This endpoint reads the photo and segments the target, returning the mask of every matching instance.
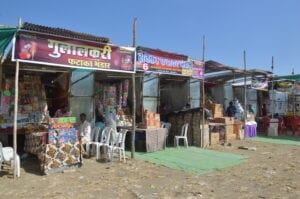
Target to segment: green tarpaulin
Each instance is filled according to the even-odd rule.
[[[5,52],[5,48],[6,49],[8,45],[11,41],[14,35],[17,30],[17,28],[15,27],[6,27],[0,26],[0,57],[2,57]]]
[[[289,80],[296,81],[300,81],[300,75],[289,75],[285,76],[277,76],[276,75],[275,80]]]

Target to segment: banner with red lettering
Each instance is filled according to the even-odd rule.
[[[136,70],[148,72],[153,72],[169,74],[174,74],[186,76],[192,76],[192,67],[193,63],[190,61],[188,61],[188,57],[184,55],[174,54],[155,49],[151,49],[143,47],[137,47],[136,52],[137,50]]]
[[[125,72],[135,72],[134,64],[135,54],[135,49],[131,47],[122,47],[104,43],[100,43],[73,39],[50,35],[23,31],[19,31],[16,36],[13,52],[12,61],[15,61],[39,64],[81,68],[100,70],[118,71]]]

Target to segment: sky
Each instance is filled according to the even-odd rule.
[[[181,54],[200,60],[213,60],[225,65],[245,69],[258,69],[270,71],[279,76],[295,74],[300,74],[300,65],[298,61],[300,57],[300,0],[143,0],[92,0],[86,1],[64,0],[10,0],[1,2],[0,17],[0,25],[18,26],[18,20],[39,25],[70,30],[99,36],[108,37],[113,44],[121,46],[133,46],[133,20],[137,18],[136,29],[136,42],[137,46],[152,48],[172,53]]]

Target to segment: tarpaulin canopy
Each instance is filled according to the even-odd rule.
[[[17,30],[17,28],[16,27],[12,27],[0,26],[0,57],[2,57],[5,52],[5,50],[8,45],[11,41],[14,35]]]
[[[281,76],[277,76],[276,75],[275,80],[287,80],[300,81],[300,75],[298,74],[299,75],[293,75]]]

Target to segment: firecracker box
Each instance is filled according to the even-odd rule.
[[[224,110],[222,104],[221,104],[211,103],[213,104],[209,104],[205,107],[210,110],[211,110],[213,118],[222,117],[223,117],[223,114]]]
[[[235,119],[231,117],[216,117],[210,122],[220,123],[224,123],[226,125],[233,125],[235,121]]]
[[[210,134],[211,138],[210,143],[212,145],[219,144],[220,142],[220,134],[217,132],[211,132],[211,136]]]

